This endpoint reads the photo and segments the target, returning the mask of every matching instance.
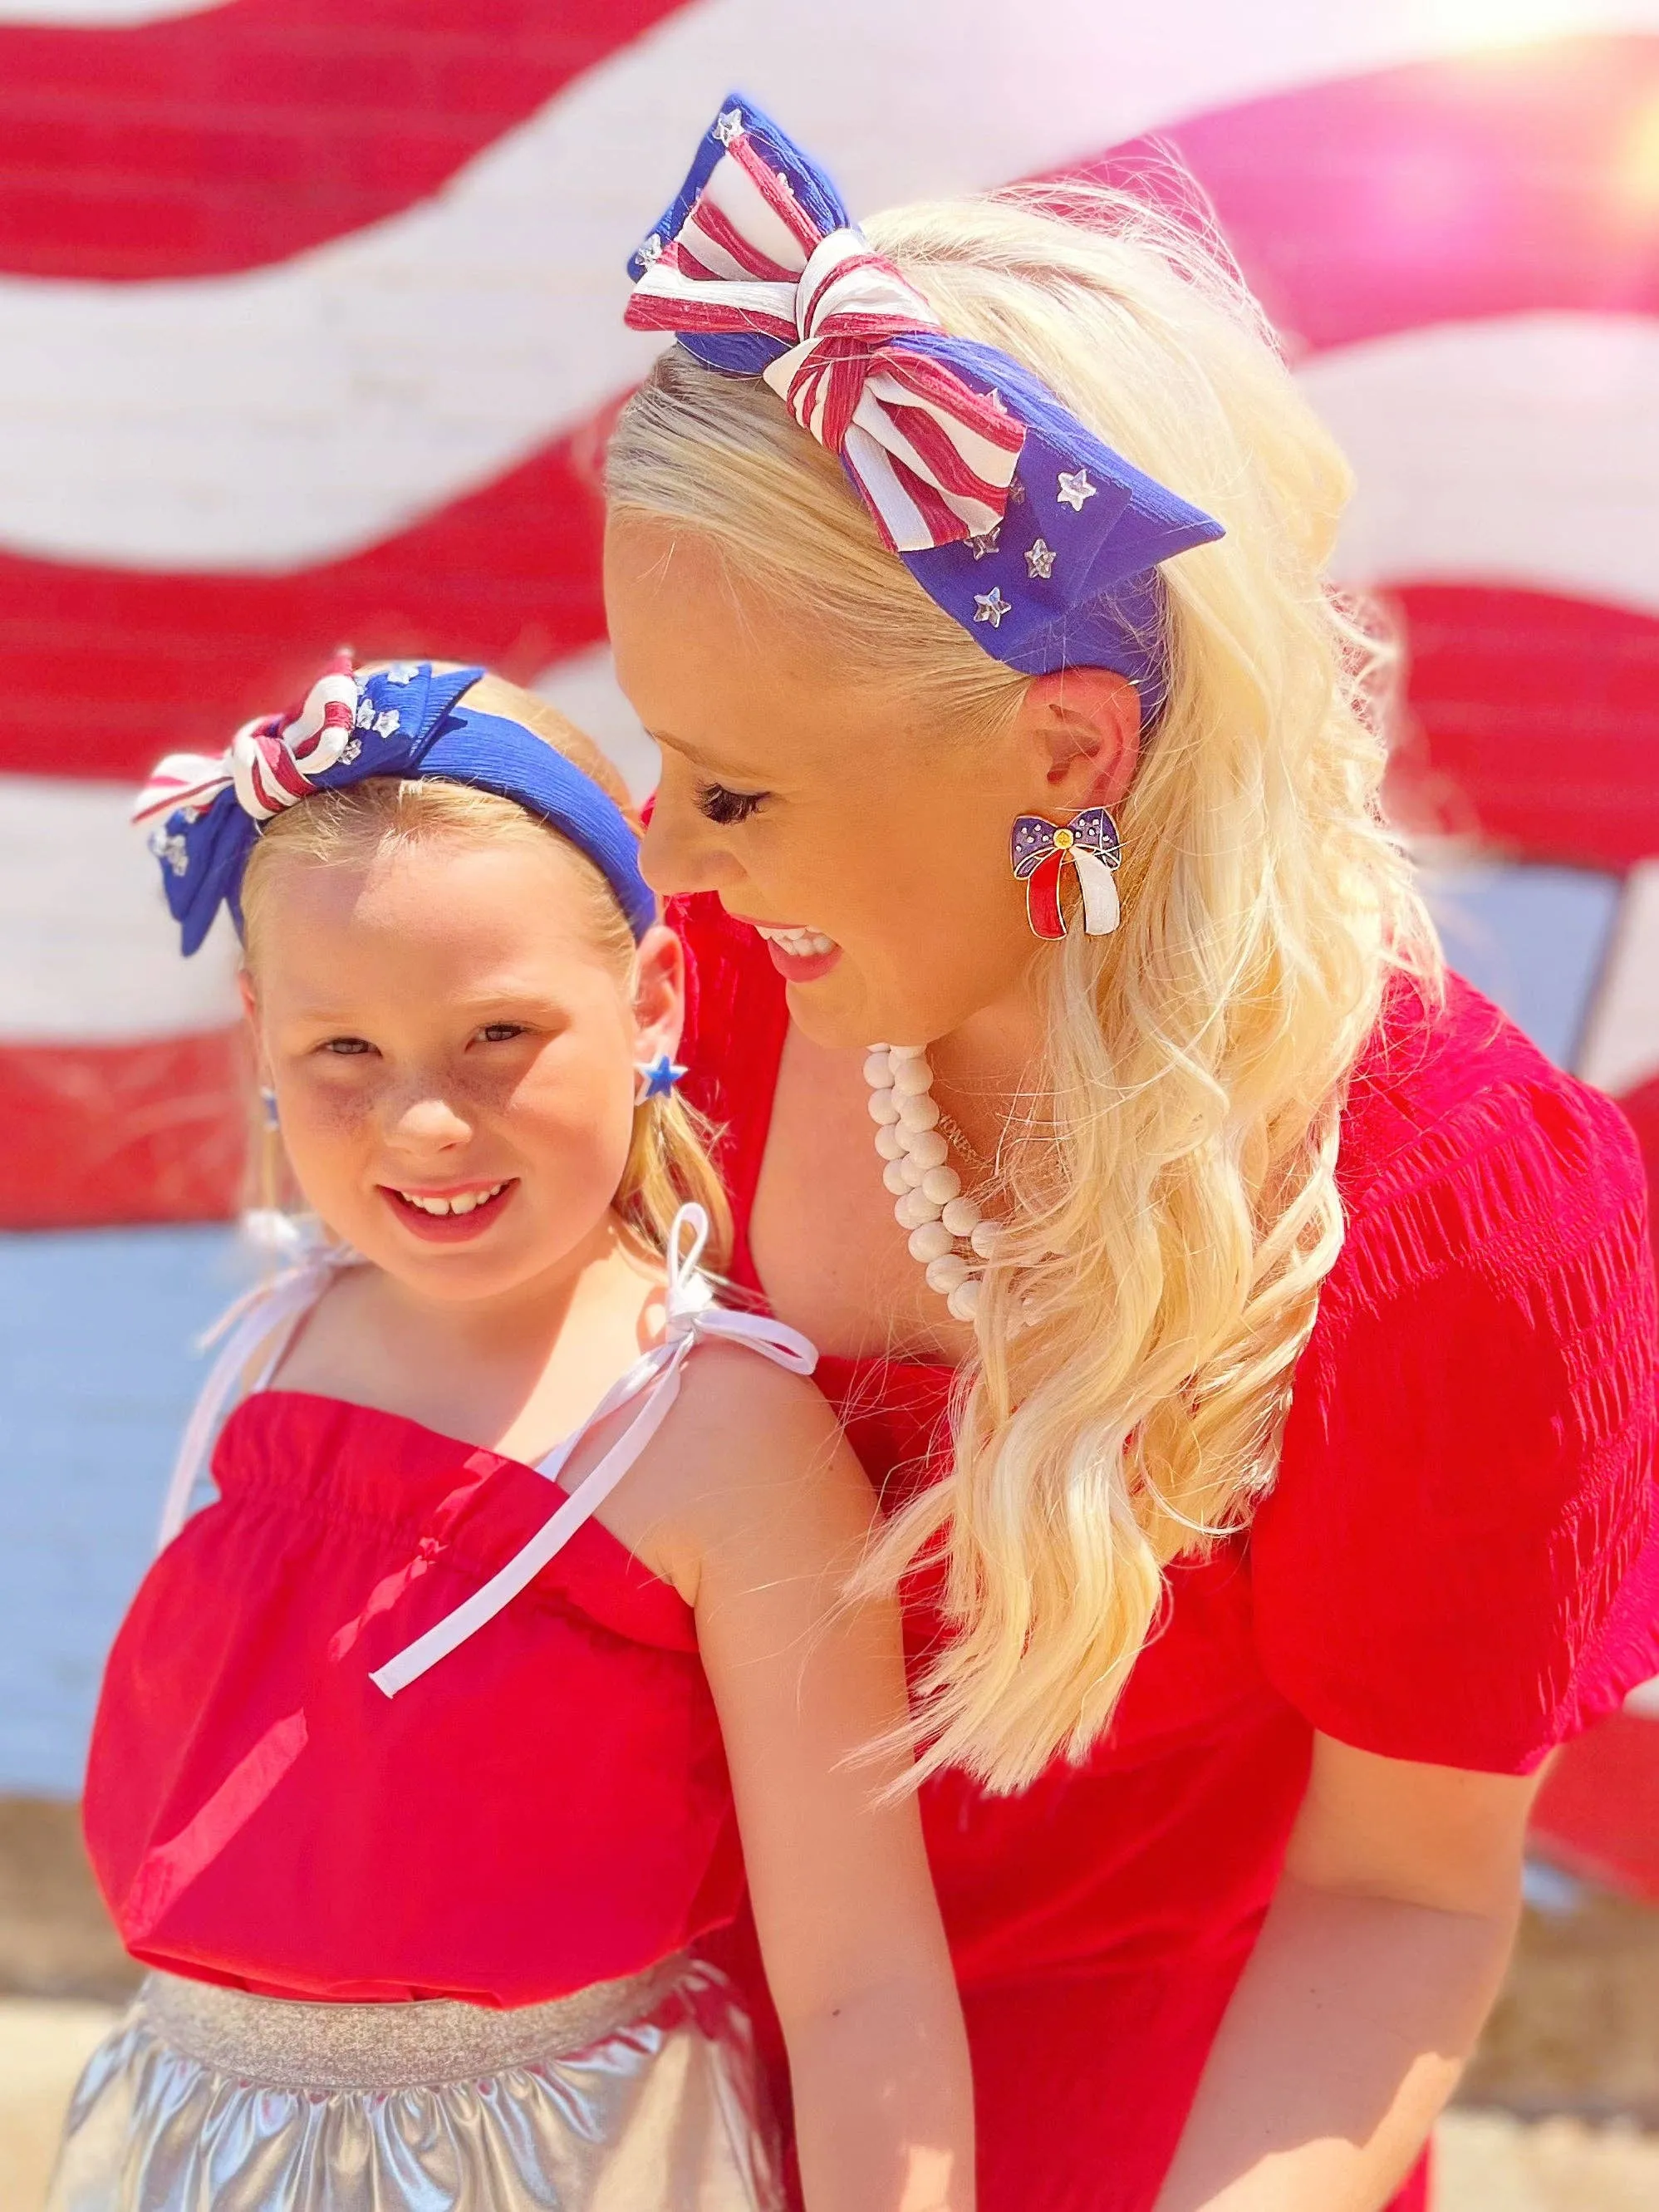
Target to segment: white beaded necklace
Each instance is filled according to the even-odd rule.
[[[877,1152],[884,1163],[883,1181],[896,1197],[895,1217],[909,1232],[908,1250],[925,1268],[927,1285],[945,1297],[949,1311],[957,1321],[972,1322],[978,1306],[983,1264],[994,1256],[1001,1231],[963,1189],[961,1176],[949,1164],[949,1146],[940,1127],[942,1111],[932,1095],[933,1073],[922,1046],[872,1046],[864,1066]]]

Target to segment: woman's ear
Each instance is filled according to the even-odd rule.
[[[1099,668],[1073,668],[1036,678],[1028,688],[1014,726],[1027,756],[1037,811],[1073,813],[1091,805],[1117,806],[1130,787],[1139,759],[1140,700],[1133,684],[1115,672]]]
[[[685,957],[678,935],[664,924],[655,924],[645,933],[635,955],[633,1009],[636,1038],[635,1061],[652,1064],[665,1054],[672,1060],[684,1025],[685,1012]]]
[[[251,1032],[257,1039],[258,1022],[258,1003],[256,992],[250,975],[246,968],[239,969],[236,979],[237,988],[244,1017]]]

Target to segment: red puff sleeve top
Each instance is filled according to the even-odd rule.
[[[1248,1534],[1172,1571],[1167,1626],[1140,1656],[1109,1733],[1079,1768],[1059,1764],[1016,1798],[990,1798],[958,1774],[927,1784],[923,1802],[932,1862],[963,1990],[975,2056],[984,2211],[1145,2212],[1169,2160],[1220,2014],[1260,1923],[1304,1786],[1315,1729],[1388,1757],[1519,1774],[1659,1669],[1659,1535],[1654,1524],[1655,1308],[1642,1168],[1631,1133],[1612,1104],[1550,1066],[1494,1007],[1455,980],[1442,1011],[1400,982],[1352,1083],[1338,1170],[1348,1231],[1298,1369],[1277,1481]],[[703,896],[676,908],[697,975],[688,1089],[720,1125],[738,1225],[736,1278],[759,1294],[746,1234],[787,1021],[782,987],[759,939]],[[872,1475],[890,1498],[937,1476],[951,1372],[921,1362],[822,1358],[817,1371]],[[918,1607],[910,1625],[918,1649],[938,1626]]]

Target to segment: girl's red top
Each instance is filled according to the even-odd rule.
[[[1299,1366],[1277,1482],[1246,1536],[1173,1573],[1169,1624],[1139,1660],[1109,1735],[1079,1769],[1060,1763],[1021,1796],[995,1800],[955,1775],[923,1791],[929,1847],[974,2039],[985,2212],[1141,2212],[1155,2195],[1229,1992],[1255,1937],[1304,1788],[1315,1729],[1393,1759],[1521,1775],[1659,1668],[1659,1526],[1654,1485],[1656,1310],[1643,1170],[1633,1139],[1615,1107],[1549,1066],[1493,1006],[1455,980],[1440,1012],[1401,982],[1352,1086],[1339,1161],[1348,1231]],[[757,935],[699,896],[673,914],[695,957],[696,1005],[683,1050],[691,1095],[725,1129],[723,1159],[739,1226],[735,1279],[759,1293],[746,1236],[787,1018],[782,985]],[[822,1358],[817,1372],[872,1477],[890,1498],[936,1477],[951,1371],[920,1362]]]
[[[279,1389],[245,1399],[222,1429],[212,1465],[220,1498],[197,1514],[150,1569],[118,1633],[106,1668],[85,1788],[85,1832],[100,1884],[129,1951],[171,1971],[285,1997],[355,2002],[451,1996],[503,2007],[538,2002],[644,1968],[733,1917],[742,1870],[721,1740],[687,1606],[592,1519],[505,1611],[392,1699],[368,1676],[506,1565],[562,1498],[535,1469],[382,1412]]]

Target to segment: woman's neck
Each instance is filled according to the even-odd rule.
[[[1043,1060],[1045,1015],[1039,988],[1034,986],[981,1009],[929,1047],[927,1056],[934,1074],[934,1097],[957,1122],[976,1152],[993,1161],[1006,1134],[1024,1126],[1036,1096]]]

